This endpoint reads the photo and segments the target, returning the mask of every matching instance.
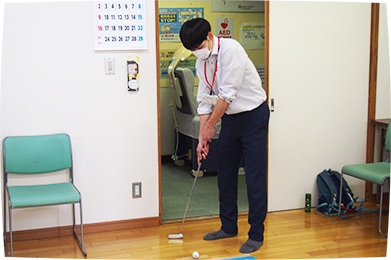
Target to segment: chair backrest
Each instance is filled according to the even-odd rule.
[[[5,173],[28,174],[45,173],[58,171],[70,168],[72,167],[72,160],[70,140],[69,136],[66,134],[53,134],[55,135],[25,136],[6,137],[3,141],[3,160]]]
[[[190,114],[194,116],[198,115],[197,110],[198,104],[194,95],[194,75],[192,71],[188,68],[184,68],[178,67],[175,71],[175,76],[179,79],[181,91],[183,94],[180,98],[182,104],[182,108],[176,108],[181,112],[186,114]]]
[[[178,110],[183,113],[185,112],[181,111],[182,107],[182,100],[183,94],[181,88],[180,83],[178,78],[176,78],[175,72],[179,63],[179,62],[184,61],[193,54],[192,53],[189,49],[188,51],[184,46],[182,46],[176,50],[174,54],[171,62],[169,66],[168,67],[168,75],[170,83],[169,85],[172,92],[174,96],[176,106],[177,106]],[[188,111],[185,113],[188,114]]]

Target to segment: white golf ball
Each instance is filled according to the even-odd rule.
[[[195,260],[196,259],[199,257],[199,253],[196,251],[195,250],[192,254],[192,256]]]

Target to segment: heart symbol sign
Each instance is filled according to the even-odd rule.
[[[221,27],[224,29],[226,29],[228,25],[228,23],[223,22],[222,24],[221,22]]]

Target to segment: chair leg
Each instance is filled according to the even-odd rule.
[[[338,209],[339,207],[338,212],[338,216],[342,215],[341,214],[341,209],[342,195],[341,197],[342,192],[342,188],[343,180],[342,182],[343,178],[343,173],[341,170],[341,174],[340,189],[339,194],[340,194],[339,198],[339,202]]]
[[[378,227],[380,234],[386,237],[388,237],[388,234],[384,234],[381,229],[382,217],[383,200],[383,190],[384,182],[381,186],[380,202],[379,217],[379,227]]]
[[[9,202],[7,202],[6,187],[4,187],[4,232],[3,236],[4,242],[5,252],[5,256],[7,260],[12,260],[14,256],[14,253],[12,239],[12,218],[11,207]],[[8,253],[7,233],[7,204],[8,206],[8,213],[10,233],[10,253]]]
[[[82,244],[81,242],[83,252],[86,257],[87,255],[87,253],[84,247],[84,238],[83,223],[82,207],[81,199],[80,202],[80,218],[81,234],[81,238]]]
[[[3,203],[3,240],[5,252],[5,256],[8,256],[8,247],[7,242],[6,225],[6,189],[4,186]]]
[[[87,256],[87,253],[84,247],[84,238],[82,214],[82,205],[81,198],[79,203],[80,205],[80,218],[81,236],[81,240],[79,237],[77,233],[76,227],[75,212],[75,206],[76,205],[72,204],[73,210],[73,226],[75,238],[77,239],[82,250],[84,255]]]
[[[12,229],[12,219],[11,206],[9,202],[9,225],[10,241],[10,253],[11,255],[9,256],[13,257],[13,244]]]
[[[388,179],[388,199],[389,203],[388,210],[391,210],[391,189],[390,191],[391,187],[391,179]]]

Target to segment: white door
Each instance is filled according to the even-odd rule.
[[[388,27],[389,22],[387,16],[387,6],[389,9],[389,14],[391,10],[391,6],[384,3],[380,3],[379,24],[379,35],[378,58],[378,66],[376,100],[376,118],[378,119],[391,117],[391,107],[390,100],[391,96],[390,91],[390,51]]]
[[[271,113],[269,135],[269,211],[304,208],[305,193],[312,193],[312,205],[317,206],[318,191],[316,181],[316,175],[325,169],[341,170],[344,164],[365,162],[369,67],[370,29],[370,17],[371,5],[367,3],[270,1],[270,40],[269,103],[274,98],[274,112]],[[355,195],[364,196],[364,181],[346,178]]]

